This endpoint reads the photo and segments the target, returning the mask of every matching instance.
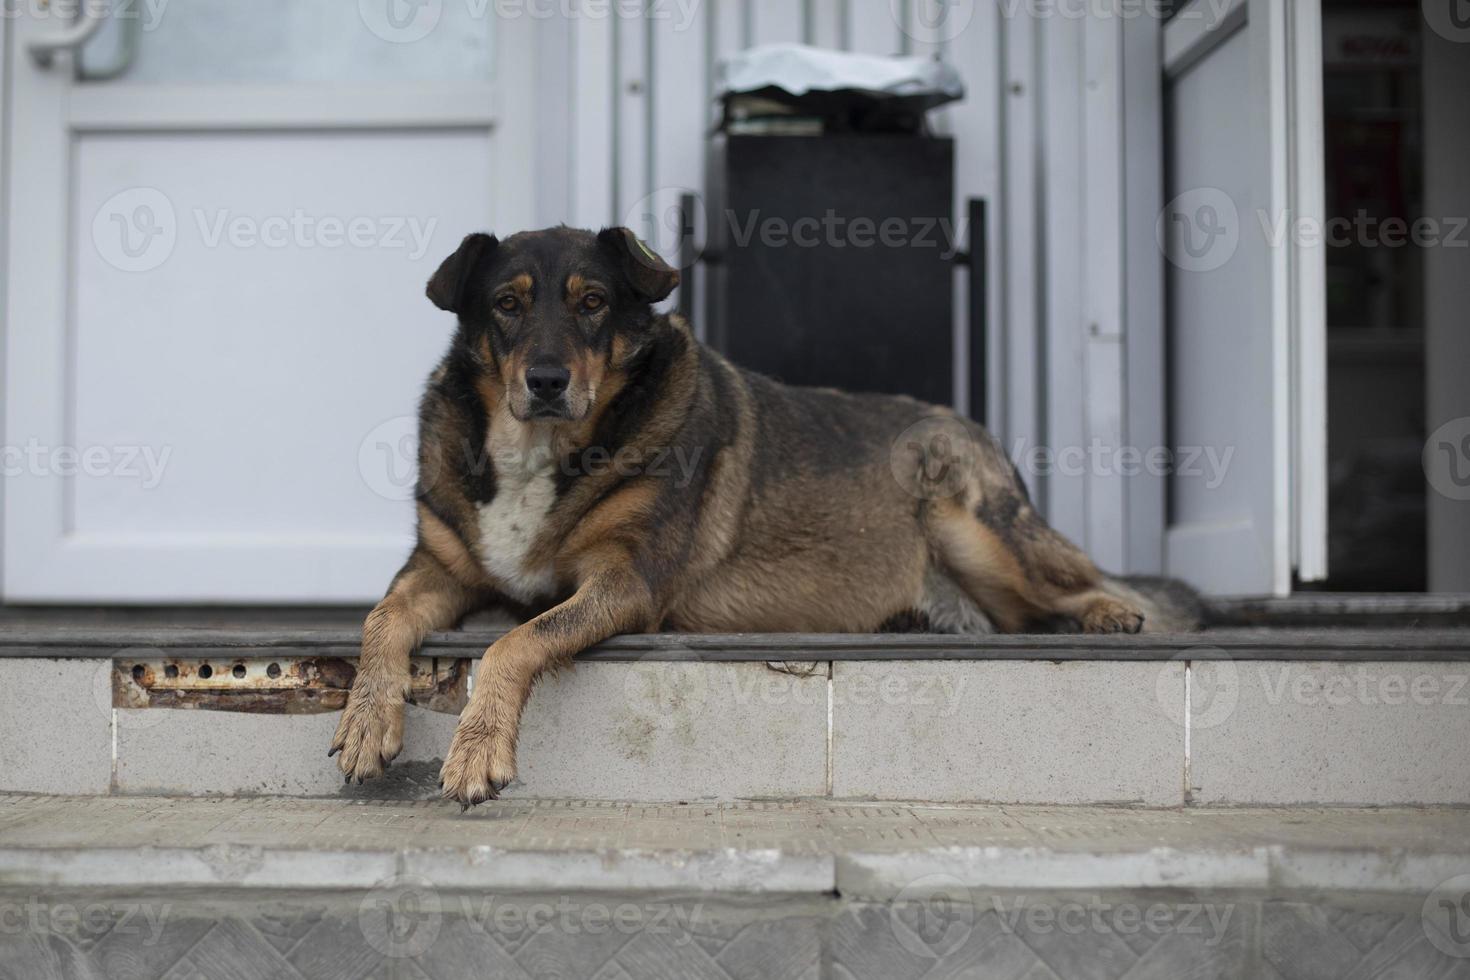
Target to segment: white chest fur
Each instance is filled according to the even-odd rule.
[[[511,437],[498,425],[491,432],[491,457],[495,464],[496,494],[490,502],[479,506],[481,556],[484,566],[510,597],[526,603],[550,596],[555,586],[553,570],[550,565],[529,565],[531,551],[555,502],[555,459],[549,443],[532,432],[517,432]]]

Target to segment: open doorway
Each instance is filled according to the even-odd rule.
[[[1424,18],[1417,0],[1323,0],[1328,376],[1329,580],[1321,586],[1332,591],[1425,591],[1428,587],[1427,504],[1421,458],[1426,435],[1426,240],[1449,230],[1425,222],[1425,141],[1422,72]]]

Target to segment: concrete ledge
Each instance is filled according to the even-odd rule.
[[[1255,891],[1426,894],[1450,878],[1470,873],[1470,811],[1434,809],[1199,811],[1078,808],[871,806],[802,802],[675,807],[569,801],[495,802],[462,816],[453,805],[275,800],[168,800],[0,796],[0,888],[362,890],[395,875],[418,876],[445,890],[516,892],[658,892],[700,894],[830,894],[876,901],[902,899],[937,878],[967,889]]]

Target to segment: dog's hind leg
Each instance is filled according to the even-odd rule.
[[[1004,633],[1072,628],[1091,633],[1137,633],[1145,621],[1141,610],[1105,590],[1106,579],[1084,552],[1042,521],[1019,486],[991,485],[982,489],[974,487],[956,497],[931,501],[927,509],[928,530],[937,556],[946,573],[964,589]]]
[[[477,594],[463,585],[421,544],[397,576],[385,597],[366,618],[357,672],[328,755],[341,753],[337,764],[349,781],[378,776],[402,748],[404,703],[410,692],[410,657],[429,632],[454,626],[472,608]]]

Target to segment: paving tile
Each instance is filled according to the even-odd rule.
[[[1137,803],[1169,805],[1183,802],[1183,729],[1169,718],[1165,705],[1184,704],[1183,664],[1051,663],[975,662],[835,662],[833,690],[833,793],[834,797],[1013,803]]]
[[[112,744],[111,663],[103,660],[57,660],[0,658],[0,760],[0,792],[28,792],[58,794],[100,794],[108,792],[112,774]]]
[[[1470,804],[1470,767],[1462,763],[1470,736],[1470,664],[1313,663],[1309,664],[1211,661],[1194,663],[1190,682],[1209,694],[1193,700],[1191,769],[1194,801],[1203,804]]]

